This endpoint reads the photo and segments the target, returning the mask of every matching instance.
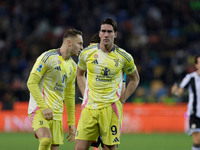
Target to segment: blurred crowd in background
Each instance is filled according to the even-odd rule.
[[[62,41],[62,37],[65,30],[72,27],[83,31],[84,46],[88,46],[90,37],[99,31],[99,26],[102,20],[108,17],[113,18],[118,24],[118,35],[115,42],[118,46],[124,49],[132,55],[136,64],[141,78],[139,86],[133,96],[128,99],[129,102],[143,102],[147,103],[154,102],[170,102],[174,103],[187,101],[187,97],[175,98],[170,92],[170,88],[174,82],[180,83],[181,79],[188,73],[195,70],[193,60],[195,55],[200,53],[200,1],[196,0],[138,0],[66,0],[68,1],[56,0],[52,1],[46,0],[5,0],[0,2],[0,101],[5,104],[5,109],[12,108],[12,104],[17,101],[29,101],[29,93],[26,84],[29,74],[36,59],[41,53],[47,50],[60,47]],[[76,93],[76,102],[79,103],[80,93],[77,86]]]

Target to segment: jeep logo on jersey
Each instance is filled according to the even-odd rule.
[[[96,77],[96,81],[107,82],[112,82],[112,77],[108,76],[110,75],[110,69],[106,67],[107,68],[102,69],[101,71],[101,75],[97,75]]]
[[[108,68],[104,68],[106,69],[102,69],[101,72],[102,75],[107,76],[110,74],[110,69]]]

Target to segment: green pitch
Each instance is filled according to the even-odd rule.
[[[173,133],[159,134],[155,133],[153,134],[122,134],[121,139],[121,143],[118,148],[120,150],[187,150],[191,149],[192,141],[192,137],[187,135],[183,133],[171,134]],[[35,138],[33,134],[27,133],[0,133],[0,149],[3,150],[37,150],[38,148],[38,140],[36,139]],[[64,145],[60,146],[60,150],[73,150],[74,144],[75,143],[68,143],[66,139],[65,141]],[[65,133],[65,138],[66,138],[66,134]]]

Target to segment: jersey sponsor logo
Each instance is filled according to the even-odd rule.
[[[118,142],[119,142],[119,140],[116,136],[115,139],[114,138],[113,143]]]
[[[43,67],[43,65],[41,63],[37,69],[37,71],[41,72],[41,71]]]
[[[98,64],[98,63],[97,59],[92,62],[92,63],[97,64]]]
[[[64,91],[64,86],[62,84],[56,83],[55,88],[54,86],[54,90],[56,90],[62,92]]]
[[[109,77],[110,73],[110,69],[106,67],[107,68],[102,69],[101,71],[101,75],[97,75],[96,80],[96,81],[107,82],[112,82],[112,77]]]
[[[107,76],[110,74],[110,69],[108,68],[104,68],[106,69],[102,69],[101,72],[102,75]]]
[[[56,69],[54,70],[58,70],[61,71],[61,67],[59,66],[58,66],[54,68]]]

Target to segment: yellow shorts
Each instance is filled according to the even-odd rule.
[[[82,110],[77,129],[75,139],[85,140],[89,140],[93,141],[97,139],[100,134],[102,137],[103,143],[106,145],[115,145],[120,143],[120,138],[122,126],[122,118],[123,110],[122,105],[120,101],[117,101],[109,106],[102,109],[90,109],[86,108],[86,107]]]
[[[51,132],[52,138],[52,144],[63,144],[64,135],[63,134],[63,125],[62,121],[58,120],[46,120],[43,115],[41,111],[42,110],[36,110],[38,111],[31,113],[33,114],[29,114],[29,118],[32,125],[33,130],[35,131],[40,128],[43,127],[49,128]]]

